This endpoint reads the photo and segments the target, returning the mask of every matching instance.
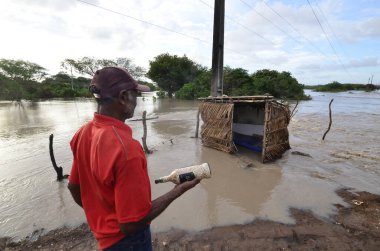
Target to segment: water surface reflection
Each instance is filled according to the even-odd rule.
[[[242,148],[238,155],[231,155],[202,146],[200,139],[190,138],[194,135],[198,102],[159,100],[155,101],[151,98],[139,99],[135,115],[139,118],[145,109],[149,116],[156,115],[158,119],[147,121],[148,131],[148,146],[156,150],[148,158],[149,173],[151,180],[169,173],[176,168],[207,162],[211,164],[213,177],[208,180],[203,180],[199,186],[176,201],[156,220],[152,224],[153,231],[162,231],[175,227],[188,230],[198,230],[214,226],[248,222],[258,217],[292,223],[288,208],[293,207],[309,209],[320,216],[325,217],[334,212],[334,203],[342,203],[341,199],[334,193],[335,189],[345,186],[380,194],[380,168],[378,164],[380,160],[380,126],[380,93],[355,93],[328,94],[312,93],[313,100],[300,103],[298,110],[289,127],[292,150],[285,153],[283,158],[273,163],[264,165],[259,162],[260,157]],[[82,124],[91,119],[96,108],[96,103],[89,99],[67,101],[57,100],[32,103],[24,102],[20,104],[0,101],[0,236],[24,237],[39,228],[52,229],[65,225],[74,226],[85,221],[83,212],[71,199],[65,183],[56,183],[48,152],[48,136],[54,134],[54,150],[58,164],[63,166],[65,174],[69,172],[72,159],[69,142],[74,133]],[[333,110],[333,125],[325,141],[320,141],[328,123],[328,102],[334,97]],[[173,184],[161,184],[157,185],[152,183],[152,195],[154,199],[172,188]],[[141,139],[143,130],[141,121],[126,121],[133,128],[135,139]],[[294,150],[309,153],[312,158],[289,154]],[[245,168],[248,163],[253,163],[253,167]]]

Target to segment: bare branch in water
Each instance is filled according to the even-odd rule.
[[[293,109],[290,116],[290,119],[296,114],[298,110],[296,112],[296,109],[299,103],[299,100],[297,100],[296,104]]]
[[[331,127],[332,122],[332,118],[331,105],[334,99],[331,99],[330,103],[329,104],[329,117],[330,119],[328,128],[324,134],[322,138],[323,141],[325,138],[325,137],[329,131]]]

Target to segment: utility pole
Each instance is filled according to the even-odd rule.
[[[211,96],[215,97],[218,96],[222,96],[223,90],[223,62],[224,40],[224,27],[225,5],[225,0],[215,0],[214,15],[213,40],[212,63],[212,75],[211,92]]]

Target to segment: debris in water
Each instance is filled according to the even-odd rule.
[[[298,155],[308,157],[313,157],[309,154],[298,151],[292,151],[291,154],[296,155]]]
[[[362,205],[364,202],[356,200],[352,200],[353,203],[358,206]]]
[[[247,164],[243,167],[246,169],[249,168],[253,168],[254,166],[252,162]]]

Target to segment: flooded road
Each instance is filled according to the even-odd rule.
[[[327,217],[335,211],[333,204],[343,202],[334,192],[337,188],[348,187],[380,194],[380,105],[380,93],[355,92],[334,94],[311,93],[313,100],[301,102],[289,126],[291,150],[287,151],[281,159],[273,163],[263,165],[258,161],[260,157],[243,149],[235,156],[202,146],[200,139],[190,138],[194,135],[198,102],[192,101],[158,100],[154,103],[151,98],[139,99],[135,117],[140,117],[144,109],[151,116],[158,115],[157,119],[147,121],[148,131],[147,146],[155,151],[148,156],[148,167],[151,180],[170,173],[173,169],[205,162],[210,164],[213,176],[171,204],[167,210],[152,223],[152,231],[161,231],[176,228],[195,231],[216,226],[249,222],[258,217],[290,223],[294,221],[289,215],[289,206],[311,210],[320,217]],[[91,100],[70,101],[54,100],[42,102],[18,104],[0,101],[0,236],[24,237],[42,228],[46,231],[65,225],[74,226],[86,221],[82,210],[74,204],[66,187],[68,183],[55,181],[56,175],[51,165],[48,146],[50,133],[54,133],[54,150],[57,163],[64,168],[64,173],[69,173],[72,158],[69,142],[76,130],[92,117],[97,105]],[[153,200],[172,188],[172,184],[157,184],[151,183]],[[333,124],[324,142],[321,139],[329,123],[328,106],[331,98],[335,98],[332,104]],[[126,121],[133,128],[135,139],[142,139],[142,121]],[[312,158],[291,154],[292,150],[310,154]],[[246,168],[248,163],[253,163],[253,167]]]

